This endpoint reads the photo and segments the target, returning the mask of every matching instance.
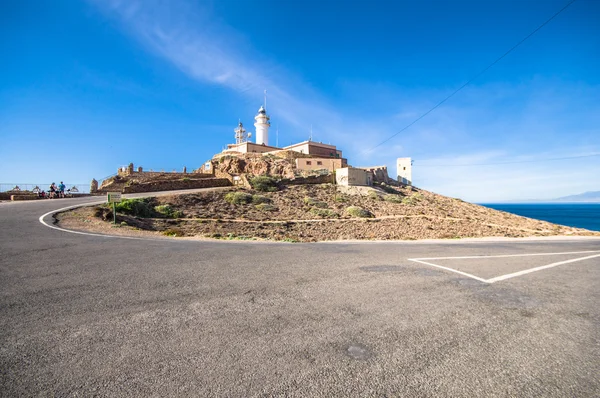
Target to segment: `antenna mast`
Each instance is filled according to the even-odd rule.
[[[239,119],[238,126],[234,131],[235,133],[236,144],[240,144],[248,141],[249,137],[251,137],[251,133],[247,132],[243,126],[242,122]]]

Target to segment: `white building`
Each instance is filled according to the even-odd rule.
[[[397,158],[397,166],[398,182],[408,185],[412,185],[412,160],[409,156],[408,158]]]
[[[372,186],[372,173],[362,169],[350,167],[344,167],[336,170],[336,182],[338,185],[353,186]]]

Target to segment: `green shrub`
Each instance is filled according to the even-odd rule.
[[[369,198],[373,200],[382,200],[382,198],[378,193],[374,191],[370,191],[368,195]]]
[[[187,182],[190,181],[190,178],[188,177],[183,177],[182,180],[183,182]]]
[[[178,210],[174,210],[169,204],[164,204],[166,205],[162,205],[156,206],[154,207],[154,211],[162,216],[169,218],[179,218],[183,217],[183,212]]]
[[[271,203],[271,199],[267,197],[259,195],[252,195],[252,203],[257,204],[267,203]]]
[[[313,207],[310,210],[311,213],[323,218],[336,218],[340,216],[335,212],[329,209],[326,209]]]
[[[356,206],[351,206],[347,208],[346,207],[346,212],[352,216],[354,217],[365,218],[371,218],[375,216],[369,211],[360,207]]]
[[[258,176],[248,180],[253,189],[263,192],[274,192],[278,190],[277,182],[274,178],[267,176]]]
[[[260,203],[255,206],[255,208],[261,211],[271,212],[272,211],[276,211],[277,209],[276,207],[271,204],[267,203]]]
[[[338,202],[345,203],[343,202],[348,202],[348,198],[345,198],[347,197],[337,195],[335,198],[335,201]]]
[[[125,199],[115,204],[115,209],[117,213],[121,213],[138,217],[152,217],[154,213],[153,209],[149,203],[150,199],[148,198],[144,198],[142,199]]]
[[[224,199],[229,203],[234,204],[247,204],[251,202],[252,202],[252,195],[249,194],[244,192],[230,192],[225,195]]]
[[[416,204],[423,199],[423,195],[419,193],[415,193],[410,196],[406,197],[402,200],[402,203],[408,205],[414,205]]]
[[[327,208],[328,206],[326,202],[320,201],[316,199],[308,197],[305,197],[304,199],[304,203],[309,206],[313,207],[322,208]]]
[[[394,203],[401,203],[403,202],[403,198],[401,196],[392,194],[388,194],[383,197],[384,201]]]

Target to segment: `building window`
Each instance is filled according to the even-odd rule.
[[[306,161],[307,166],[308,165],[311,165],[313,163],[310,161]]]
[[[406,170],[406,167],[404,167],[403,170]]]
[[[322,165],[322,161],[317,161],[317,165]]]

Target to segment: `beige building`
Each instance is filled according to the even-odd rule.
[[[324,157],[331,158],[342,158],[342,151],[336,149],[336,146],[332,145],[315,142],[310,140],[288,146],[283,148],[285,150],[290,150],[314,156]]]
[[[237,153],[265,153],[277,151],[281,151],[281,148],[270,146],[263,144],[258,144],[250,142],[245,142],[237,144],[228,144],[226,149],[222,153],[232,152]]]
[[[298,158],[295,160],[297,169],[306,171],[311,170],[321,170],[325,169],[331,172],[338,169],[346,166],[343,162],[344,159],[321,158],[315,157],[311,157],[309,158]]]
[[[357,168],[349,167],[345,167],[336,170],[336,182],[338,185],[353,186],[372,186],[372,173],[366,170]]]

